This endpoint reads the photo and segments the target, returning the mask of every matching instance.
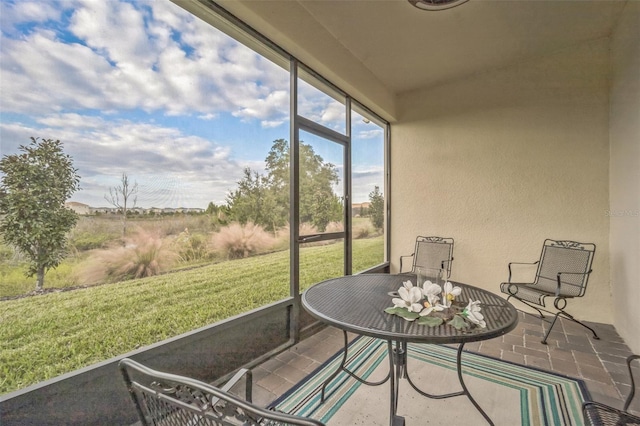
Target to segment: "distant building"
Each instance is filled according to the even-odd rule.
[[[65,207],[70,209],[74,211],[76,213],[80,215],[87,215],[91,214],[91,209],[89,205],[77,202],[65,202]]]
[[[152,214],[163,215],[170,215],[178,213],[204,213],[206,209],[198,208],[186,208],[188,207],[172,208],[167,207],[161,208],[154,207],[148,208],[144,208],[137,207],[128,209],[129,214],[147,215]],[[65,206],[80,215],[119,214],[120,209],[113,207],[92,207],[83,203],[70,201],[65,203]]]

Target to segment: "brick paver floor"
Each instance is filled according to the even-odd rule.
[[[579,325],[564,319],[559,320],[549,337],[547,345],[540,343],[548,323],[533,315],[521,312],[519,322],[513,331],[498,338],[464,345],[466,350],[566,375],[584,380],[592,399],[622,409],[623,402],[629,392],[630,386],[625,360],[631,351],[612,325],[593,323],[587,323],[599,334],[600,340],[593,339],[590,332]],[[254,368],[254,401],[264,406],[285,392],[304,377],[312,372],[343,346],[343,333],[335,328],[328,327]],[[636,398],[631,409],[640,414],[640,398]]]

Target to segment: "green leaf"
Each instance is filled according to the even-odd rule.
[[[419,318],[417,322],[417,323],[421,325],[425,325],[431,327],[435,327],[440,325],[444,322],[442,318],[434,317],[424,316],[420,318]]]
[[[397,315],[401,317],[412,321],[418,318],[419,314],[415,312],[409,312],[407,308],[397,307],[396,307],[385,308],[385,312],[391,314]]]
[[[452,320],[448,322],[448,324],[459,330],[466,329],[464,328],[469,328],[470,326],[461,316],[457,315],[456,314]]]

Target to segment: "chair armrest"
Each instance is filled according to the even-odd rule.
[[[236,372],[232,378],[227,381],[220,389],[225,392],[229,393],[231,388],[237,384],[240,380],[245,379],[245,400],[252,403],[252,371],[246,368],[242,368]]]
[[[556,298],[560,296],[562,282],[561,281],[561,276],[564,275],[586,275],[590,274],[593,270],[590,270],[586,272],[564,272],[562,271],[557,273],[557,286],[555,294]],[[575,287],[578,285],[567,283],[567,285],[572,285]]]
[[[409,257],[413,257],[415,254],[415,252],[410,255],[406,255],[400,256],[400,268],[399,272],[402,273],[402,272],[403,266],[402,268],[403,262],[403,258]]]
[[[512,271],[512,265],[529,265],[529,266],[533,265],[537,265],[539,263],[539,259],[538,261],[532,262],[512,262],[508,263],[508,268],[509,274],[508,283],[511,283]]]

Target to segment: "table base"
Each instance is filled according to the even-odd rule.
[[[347,331],[343,331],[344,337],[345,348],[340,366],[336,370],[322,385],[321,394],[321,401],[324,402],[326,386],[342,371],[362,383],[371,386],[378,386],[390,381],[390,426],[405,426],[405,418],[397,415],[397,410],[399,395],[399,380],[402,378],[406,379],[410,386],[421,395],[431,399],[442,399],[465,395],[490,425],[494,426],[494,423],[473,397],[470,393],[464,381],[461,366],[461,359],[464,343],[460,343],[458,347],[456,361],[456,368],[459,382],[462,388],[461,391],[444,394],[436,395],[428,393],[418,388],[416,384],[412,381],[407,368],[407,342],[387,340],[387,345],[389,364],[389,372],[385,378],[379,381],[375,382],[368,381],[360,377],[346,367],[348,357],[347,353],[348,343]]]
[[[344,348],[342,360],[340,365],[335,372],[330,375],[323,384],[321,390],[321,402],[324,402],[325,398],[325,390],[327,385],[342,371],[343,371],[353,378],[362,383],[366,385],[373,386],[378,386],[383,384],[387,382],[391,377],[391,369],[385,378],[381,380],[376,382],[368,381],[363,379],[353,372],[346,367],[347,360],[348,354],[347,355],[348,343],[348,336],[346,331],[343,331],[344,339]]]

